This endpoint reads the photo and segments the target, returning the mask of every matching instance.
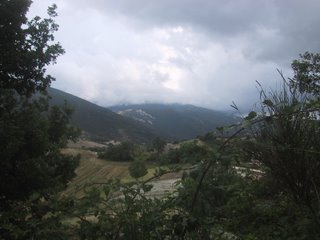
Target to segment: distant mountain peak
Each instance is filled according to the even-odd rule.
[[[188,104],[158,104],[149,103],[145,104],[135,104],[129,105],[129,104],[110,107],[110,109],[119,114],[125,116],[141,123],[151,128],[160,135],[165,136],[166,139],[178,140],[194,138],[200,135],[203,135],[216,129],[216,128],[238,122],[238,119],[228,113],[220,111],[216,111]]]
[[[226,112],[216,111],[191,105],[177,104],[154,104],[150,103],[146,104],[129,104],[111,107],[108,109],[97,105],[72,95],[59,90],[50,88],[47,92],[52,96],[51,105],[63,105],[65,99],[70,106],[74,108],[74,113],[72,117],[72,123],[82,129],[91,136],[103,140],[116,140],[120,141],[129,140],[142,143],[150,142],[157,136],[167,140],[176,140],[191,139],[215,130],[216,128],[238,122],[240,119]]]
[[[130,108],[128,109],[117,111],[117,113],[123,116],[125,116],[133,119],[137,121],[142,123],[147,124],[153,125],[153,121],[155,118],[155,117],[145,111],[141,109],[132,109]]]
[[[158,135],[153,132],[153,130],[147,127],[145,123],[138,122],[130,118],[120,115],[109,109],[102,107],[80,98],[57,89],[49,88],[48,92],[51,97],[50,104],[53,105],[63,105],[66,99],[68,105],[74,109],[74,112],[72,116],[71,123],[81,129],[93,139],[102,141],[113,140],[121,141],[128,140],[143,143],[152,141]]]

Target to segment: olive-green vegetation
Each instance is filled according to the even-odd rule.
[[[100,158],[105,159],[113,161],[131,161],[133,160],[134,146],[131,142],[126,142],[128,141],[117,144],[108,144],[110,145],[106,148],[100,149],[98,152],[99,159]]]
[[[193,138],[213,130],[217,127],[239,122],[241,119],[230,114],[220,111],[216,111],[190,105],[186,105],[172,104],[174,105],[158,104],[128,105],[115,107],[110,107],[114,112],[107,108],[95,104],[57,89],[49,88],[48,92],[51,98],[49,102],[52,105],[63,106],[65,99],[74,111],[70,122],[74,125],[82,129],[88,138],[94,141],[104,142],[112,140],[123,141],[129,141],[137,143],[150,143],[158,137],[160,139],[173,141]],[[146,111],[146,115],[141,114],[141,110]],[[122,112],[118,115],[116,112]]]
[[[167,152],[162,154],[160,157],[160,162],[163,164],[182,164],[189,163],[193,164],[197,163],[206,157],[206,156],[211,149],[200,141],[195,140],[193,141],[189,141],[183,142],[179,144],[179,147],[171,149]]]
[[[165,147],[155,141],[153,147],[132,145],[128,143],[113,145],[101,150],[100,157],[117,161],[132,161],[129,170],[135,180],[129,182],[114,178],[101,182],[92,182],[83,188],[83,194],[81,198],[59,193],[74,175],[77,159],[63,155],[60,150],[65,145],[67,140],[76,136],[76,130],[68,125],[69,108],[52,107],[49,111],[45,94],[41,99],[30,98],[37,91],[44,93],[53,78],[45,76],[45,66],[53,62],[63,51],[59,44],[52,44],[53,32],[58,29],[52,18],[56,15],[54,6],[48,9],[49,19],[36,18],[28,22],[25,15],[31,1],[23,0],[7,0],[0,3],[1,19],[1,57],[0,138],[1,146],[0,239],[7,239],[245,239],[250,240],[259,239],[320,239],[320,233],[320,174],[319,81],[320,69],[319,54],[306,53],[293,62],[294,78],[286,80],[282,75],[283,87],[268,94],[261,88],[261,108],[251,112],[236,126],[224,127],[219,130],[230,134],[209,133],[197,140],[188,141]],[[164,174],[176,171],[184,171],[182,179],[176,183],[175,191],[161,197],[156,197],[148,194],[153,187],[152,182]],[[141,179],[146,173],[147,160],[172,165],[155,168],[153,177]],[[182,169],[182,163],[188,163],[188,168]]]
[[[152,140],[152,148],[156,150],[157,153],[161,153],[164,149],[166,145],[166,142],[162,139],[158,137]]]
[[[13,1],[7,0],[0,3],[0,98],[0,228],[1,239],[31,239],[35,236],[45,238],[46,234],[53,235],[50,231],[51,225],[59,224],[51,214],[51,208],[55,208],[54,204],[48,204],[54,197],[56,193],[64,189],[69,181],[75,176],[74,171],[78,164],[78,157],[62,155],[59,150],[69,141],[76,138],[79,132],[68,124],[71,111],[66,105],[61,107],[48,107],[48,97],[45,90],[55,78],[45,74],[46,66],[55,62],[57,57],[65,52],[58,43],[54,43],[53,33],[57,30],[58,26],[53,19],[56,15],[56,5],[48,8],[48,18],[42,19],[37,17],[29,21],[24,17],[32,1]],[[46,215],[46,219],[41,219]]]
[[[226,112],[213,110],[191,105],[173,104],[130,104],[128,105],[124,105],[109,107],[114,111],[134,120],[142,124],[152,130],[159,136],[167,140],[175,141],[176,140],[180,141],[197,137],[215,129],[215,128],[239,122],[241,119]]]
[[[48,104],[53,105],[63,106],[65,100],[67,101],[69,106],[74,110],[70,122],[75,126],[81,128],[88,138],[92,140],[101,142],[113,140],[122,141],[130,140],[132,142],[141,143],[145,143],[149,142],[156,137],[156,135],[153,130],[136,121],[117,114],[106,108],[97,105],[75,96],[53,88],[47,90],[51,98]]]
[[[134,160],[129,167],[129,172],[131,177],[136,178],[136,179],[144,176],[148,173],[145,162],[141,160]]]

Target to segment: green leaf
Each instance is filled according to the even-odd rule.
[[[269,99],[267,99],[263,101],[263,104],[267,105],[269,107],[273,107],[274,106],[273,102]]]
[[[249,116],[245,117],[245,120],[250,120],[254,119],[257,115],[257,114],[255,111],[251,111],[248,115]]]

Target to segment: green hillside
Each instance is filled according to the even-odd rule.
[[[169,139],[179,140],[195,138],[196,136],[203,135],[214,130],[219,127],[238,122],[239,118],[225,112],[198,107],[191,105],[172,104],[168,105],[162,104],[141,104],[139,105],[128,105],[114,106],[109,108],[122,115],[129,117],[135,120],[142,123],[147,127],[152,128],[155,132],[164,136]]]
[[[65,92],[52,88],[47,91],[51,97],[50,104],[53,105],[62,105],[66,99],[69,106],[71,106],[74,110],[72,117],[71,123],[84,131],[91,139],[100,140],[129,140],[137,142],[148,142],[155,138],[156,136],[151,129],[131,119],[127,118],[115,113],[110,110],[97,105]]]
[[[141,143],[146,143],[158,136],[167,140],[181,140],[195,138],[196,136],[203,135],[216,129],[216,127],[223,126],[239,121],[238,118],[224,112],[207,109],[190,105],[170,104],[172,105],[158,104],[124,105],[120,106],[114,106],[109,109],[102,107],[80,98],[57,89],[51,88],[47,91],[51,97],[50,105],[62,105],[66,101],[74,110],[71,123],[84,131],[91,139],[104,141],[111,140],[117,140],[121,141],[128,140]]]

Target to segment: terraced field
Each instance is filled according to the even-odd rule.
[[[118,178],[125,182],[132,181],[134,180],[129,174],[128,168],[130,164],[129,162],[116,162],[108,161],[97,158],[97,154],[94,152],[86,149],[85,147],[90,147],[99,146],[92,142],[85,141],[75,144],[70,144],[68,148],[62,150],[62,152],[66,154],[75,155],[80,154],[81,156],[79,167],[76,170],[76,177],[69,183],[68,187],[63,194],[72,195],[79,197],[83,196],[84,192],[84,187],[87,185],[91,185],[97,183],[103,183],[109,181],[107,179]],[[174,182],[181,177],[181,173],[171,173],[161,177],[160,179],[153,182],[156,195],[161,195],[162,192],[168,191],[174,187]],[[148,174],[142,178],[145,180],[153,176],[155,172],[157,166],[149,164],[148,167]]]

